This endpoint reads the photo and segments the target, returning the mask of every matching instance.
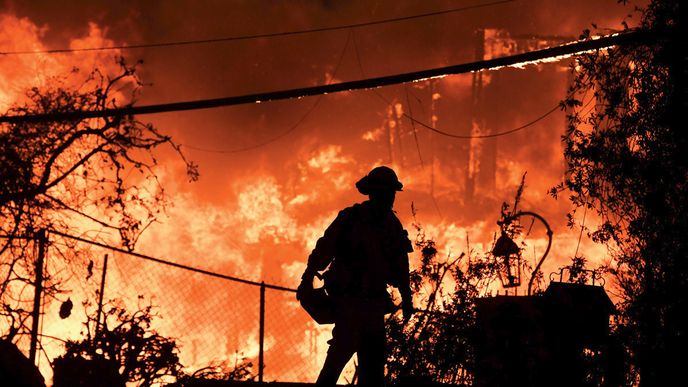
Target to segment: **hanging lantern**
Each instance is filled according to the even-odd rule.
[[[531,295],[534,280],[536,279],[541,267],[551,248],[553,233],[548,223],[543,217],[536,213],[531,211],[521,211],[509,214],[502,210],[502,217],[497,223],[501,229],[501,234],[495,243],[492,254],[499,265],[498,274],[503,287],[505,288],[518,287],[521,283],[521,275],[522,263],[521,250],[517,244],[513,241],[507,232],[511,223],[523,216],[530,216],[542,222],[546,229],[548,241],[547,246],[544,253],[531,273],[527,288],[527,295]]]
[[[518,287],[521,283],[521,250],[513,240],[503,231],[497,240],[493,249],[492,253],[496,260],[502,260],[501,269],[498,271],[500,280],[504,288]]]

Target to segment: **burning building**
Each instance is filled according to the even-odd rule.
[[[137,181],[155,196],[163,185],[170,204],[137,240],[136,252],[215,273],[288,287],[295,286],[314,241],[340,208],[361,200],[352,184],[375,165],[390,164],[397,169],[406,187],[395,208],[408,229],[417,219],[446,255],[468,249],[487,251],[493,239],[492,219],[500,202],[509,198],[526,170],[531,182],[525,198],[556,221],[558,257],[571,255],[579,234],[567,230],[563,220],[569,204],[549,198],[545,192],[560,180],[563,168],[559,139],[564,119],[559,113],[506,137],[483,138],[525,125],[559,103],[568,79],[559,65],[543,64],[521,69],[510,68],[448,77],[377,89],[384,99],[367,90],[221,109],[147,116],[151,123],[180,143],[185,154],[200,165],[201,180],[187,185],[185,170],[171,150],[160,150],[157,174],[160,184]],[[191,3],[153,8],[142,3],[108,7],[93,3],[67,9],[59,4],[10,2],[4,7],[1,22],[0,101],[3,110],[22,99],[23,89],[42,85],[79,65],[83,74],[97,67],[107,74],[117,53],[145,61],[140,73],[145,82],[138,105],[294,88],[507,55],[558,42],[556,38],[521,36],[521,32],[551,31],[553,35],[575,35],[593,15],[615,21],[620,11],[610,11],[590,0],[589,7],[556,6],[543,1],[525,6],[505,3],[504,13],[476,9],[418,24],[391,23],[356,29],[350,39],[348,30],[180,46],[86,51],[90,48],[246,34],[252,31],[314,29],[324,24],[341,25],[351,21],[427,12],[421,3],[391,2],[370,8],[367,2],[340,4],[314,2],[299,10],[277,2],[263,9],[250,4],[222,5],[222,11]],[[154,325],[160,332],[179,339],[181,362],[192,371],[211,362],[259,361],[259,289],[92,246],[86,247],[59,241],[47,250],[47,272],[62,274],[68,295],[43,305],[40,368],[49,376],[49,361],[64,350],[62,340],[81,337],[84,304],[92,309],[103,278],[105,300],[116,299],[135,309],[143,298],[159,306],[160,316]],[[264,358],[266,379],[312,380],[326,350],[327,330],[310,323],[290,293],[266,290]],[[77,234],[117,246],[120,239],[86,218],[75,213],[63,218],[73,222]],[[59,318],[59,305],[70,296],[76,310],[66,319]],[[582,249],[593,257],[601,249],[583,240]],[[538,238],[530,246],[542,252],[545,238]],[[65,262],[60,257],[71,249],[76,252]],[[105,271],[103,255],[110,252],[110,263]],[[519,23],[530,13],[533,25]],[[66,51],[46,52],[55,47],[66,47]],[[83,214],[96,217],[97,208]]]

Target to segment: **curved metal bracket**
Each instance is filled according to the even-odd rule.
[[[540,259],[532,273],[529,281],[527,291],[527,295],[531,295],[531,290],[535,275],[539,271],[541,266],[548,254],[550,250],[552,243],[552,239],[553,233],[547,221],[540,215],[534,212],[530,211],[520,211],[506,218],[502,223],[507,223],[518,218],[522,216],[531,216],[541,221],[544,225],[546,227],[548,239],[548,244],[546,249],[543,255]]]

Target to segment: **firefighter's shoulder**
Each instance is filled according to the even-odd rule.
[[[345,208],[338,212],[338,214],[335,220],[336,221],[345,221],[354,218],[359,215],[362,209],[362,207],[360,203],[358,203],[351,206]]]
[[[389,223],[396,229],[405,231],[401,222],[398,217],[397,217],[395,212],[390,212],[389,215],[390,222]]]
[[[408,231],[404,229],[403,225],[399,219],[393,212],[391,215],[392,221],[391,219],[391,224],[398,239],[399,245],[403,248],[405,252],[412,252],[413,250],[412,243],[409,238]]]

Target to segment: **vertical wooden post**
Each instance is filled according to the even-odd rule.
[[[264,345],[265,323],[265,286],[264,282],[261,282],[260,291],[260,300],[259,335],[259,360],[258,381],[262,383],[263,381],[264,357]]]
[[[36,360],[36,352],[38,344],[38,335],[40,315],[42,291],[43,291],[43,272],[46,241],[46,234],[45,230],[41,230],[37,233],[38,249],[38,256],[35,263],[35,280],[34,287],[35,289],[32,316],[32,325],[30,341],[30,346],[29,359],[34,365]]]

